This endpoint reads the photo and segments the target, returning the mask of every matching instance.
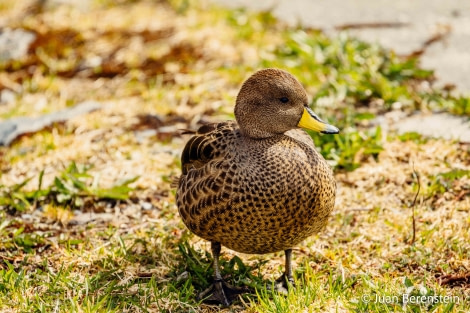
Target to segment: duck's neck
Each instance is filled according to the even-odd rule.
[[[245,137],[247,137],[251,139],[266,139],[276,137],[281,135],[283,134],[277,134],[265,131],[255,128],[251,127],[247,129],[245,128],[241,128],[240,126],[240,133]]]

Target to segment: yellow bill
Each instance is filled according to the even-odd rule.
[[[304,108],[304,111],[300,120],[297,126],[303,128],[315,131],[326,134],[335,134],[339,133],[339,129],[332,125],[328,124],[323,121],[309,108]]]

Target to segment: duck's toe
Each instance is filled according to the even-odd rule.
[[[198,299],[203,301],[207,303],[217,304],[221,304],[224,306],[229,306],[232,302],[232,301],[236,299],[238,295],[245,293],[250,291],[245,287],[239,287],[233,286],[229,284],[222,280],[217,280],[209,287],[198,295]]]
[[[287,294],[288,292],[289,286],[291,287],[295,287],[295,285],[294,278],[291,276],[287,276],[285,273],[275,281],[273,286],[275,291],[276,291],[282,294]],[[268,289],[271,289],[269,286]]]

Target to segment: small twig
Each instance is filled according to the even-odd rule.
[[[470,191],[463,190],[456,196],[455,200],[458,201],[459,201],[465,196],[470,195]]]
[[[430,46],[435,43],[441,41],[447,37],[451,32],[452,28],[448,25],[445,25],[439,32],[433,35],[424,42],[422,44],[420,48],[411,52],[410,54],[406,55],[407,58],[418,57],[425,53],[427,49]]]
[[[413,164],[413,178],[414,176],[417,180],[418,185],[418,189],[416,193],[413,201],[411,205],[412,211],[412,237],[411,244],[412,246],[415,242],[416,238],[416,228],[415,209],[416,202],[420,191],[420,182],[419,175],[416,171],[414,167],[414,162]]]
[[[410,25],[409,23],[401,22],[373,22],[369,23],[352,23],[335,26],[335,29],[340,30],[356,29],[375,28],[398,28],[405,27]]]
[[[470,284],[470,274],[464,274],[462,275],[448,275],[442,276],[439,280],[440,285],[458,285],[459,283],[463,285],[464,284]]]
[[[0,259],[6,260],[12,262],[16,261],[16,259],[14,258],[3,255],[0,254]]]
[[[136,275],[137,277],[142,278],[150,278],[154,275],[153,274],[152,272],[138,272]]]
[[[33,202],[32,210],[36,210],[38,202],[38,195],[41,190],[42,186],[43,178],[44,174],[44,170],[45,169],[41,170],[40,175],[39,173],[38,187],[34,194],[34,204]]]

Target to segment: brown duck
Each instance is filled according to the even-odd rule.
[[[214,284],[200,295],[211,301],[228,305],[242,290],[229,285],[221,277],[218,261],[222,245],[239,252],[253,254],[263,254],[284,250],[286,259],[285,273],[277,281],[285,287],[293,281],[291,258],[291,249],[305,239],[323,228],[334,206],[336,186],[332,171],[324,159],[315,149],[314,143],[308,134],[299,128],[304,128],[327,134],[337,134],[339,129],[324,122],[309,108],[306,90],[289,72],[277,69],[265,69],[257,72],[245,81],[236,99],[235,114],[236,120],[202,126],[187,143],[182,154],[182,175],[179,180],[176,197],[178,209],[184,224],[195,234],[211,242],[214,265]]]

